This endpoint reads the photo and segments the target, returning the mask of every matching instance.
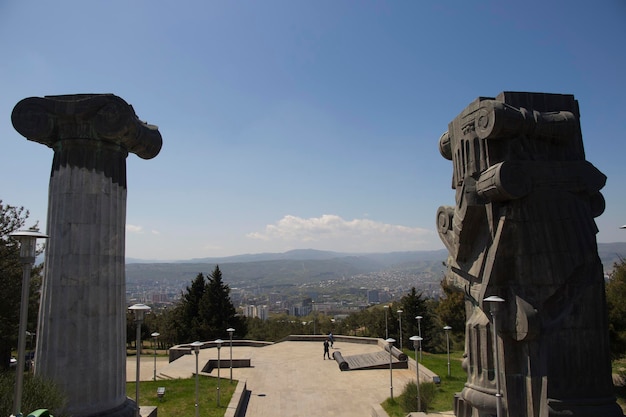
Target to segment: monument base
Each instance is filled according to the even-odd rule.
[[[127,398],[126,401],[119,406],[105,411],[98,412],[93,414],[86,415],[83,417],[136,417],[136,404],[134,400]]]

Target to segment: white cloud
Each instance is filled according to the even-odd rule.
[[[130,233],[135,233],[139,234],[143,233],[143,228],[140,226],[128,224],[126,226],[126,231]]]
[[[306,219],[288,214],[275,223],[267,225],[264,231],[249,233],[248,238],[264,241],[268,245],[282,244],[294,248],[311,248],[350,252],[382,252],[439,249],[442,245],[435,233],[430,230],[378,222],[368,219],[360,219],[346,220],[336,215],[327,214],[320,217]]]
[[[160,231],[156,230],[152,230],[151,233],[153,235],[159,235],[161,234]]]

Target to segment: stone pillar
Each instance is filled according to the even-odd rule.
[[[92,416],[134,416],[135,403],[127,399],[125,391],[126,377],[125,224],[126,218],[126,156],[131,152],[146,160],[155,157],[161,149],[162,139],[158,129],[139,120],[131,106],[119,97],[108,94],[87,94],[27,98],[19,102],[13,110],[12,121],[16,130],[28,139],[46,145],[54,150],[49,191],[47,233],[50,237],[46,248],[45,271],[40,309],[35,372],[56,382],[68,395],[67,413],[75,417]]]
[[[463,416],[480,417],[497,415],[496,393],[503,396],[504,415],[510,417],[589,417],[593,416],[622,417],[622,412],[613,395],[603,271],[597,248],[595,218],[604,211],[605,204],[601,192],[607,178],[585,159],[578,103],[572,95],[514,92],[504,92],[494,98],[478,97],[450,123],[439,144],[442,156],[452,162],[452,188],[456,190],[456,206],[442,206],[437,213],[438,231],[449,252],[446,280],[466,294],[466,340],[464,366],[469,376],[459,399]],[[496,344],[492,342],[492,321],[485,298],[494,295],[505,299],[498,320]],[[497,393],[497,380],[502,382],[501,392]],[[501,364],[496,370],[496,353]]]

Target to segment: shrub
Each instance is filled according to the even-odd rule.
[[[23,416],[38,409],[45,408],[49,410],[56,417],[63,417],[62,411],[66,405],[66,398],[59,388],[51,381],[38,376],[26,375],[24,380],[21,409]],[[0,373],[0,415],[12,415],[14,404],[15,376],[14,372]]]
[[[400,404],[405,412],[418,411],[427,411],[435,396],[436,390],[437,388],[435,384],[431,382],[424,382],[420,383],[420,394],[421,410],[417,410],[417,386],[415,382],[411,380],[405,387],[399,399]]]

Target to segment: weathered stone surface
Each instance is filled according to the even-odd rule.
[[[441,154],[453,163],[452,188],[456,190],[456,206],[439,207],[437,224],[440,236],[449,251],[446,280],[466,293],[466,357],[464,364],[468,377],[459,408],[461,414],[476,417],[496,414],[495,368],[489,308],[482,300],[495,294],[505,300],[498,321],[497,353],[499,357],[505,416],[621,416],[622,412],[615,402],[611,377],[603,271],[597,252],[595,218],[604,211],[604,200],[600,192],[607,178],[585,159],[580,125],[578,103],[572,95],[504,92],[494,98],[477,98],[453,120],[439,142]]]
[[[90,94],[28,98],[21,101],[14,108],[12,119],[15,129],[28,139],[44,144],[54,150],[49,192],[47,233],[50,237],[47,245],[39,322],[35,373],[54,379],[68,394],[68,414],[76,417],[89,416],[121,417],[135,415],[135,402],[128,401],[125,393],[126,375],[126,317],[125,284],[126,159],[130,151],[145,159],[155,157],[161,149],[162,140],[157,128],[140,121],[131,106],[115,95],[94,95]]]

